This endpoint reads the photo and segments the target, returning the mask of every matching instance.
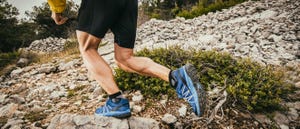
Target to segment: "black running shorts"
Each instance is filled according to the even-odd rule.
[[[108,30],[109,28],[113,32],[114,36],[115,43],[122,47],[129,48],[133,48],[135,40],[136,34],[138,6],[138,0],[82,0],[82,2],[79,10],[78,19],[78,25],[77,30],[83,31],[88,33],[99,38],[103,38]]]

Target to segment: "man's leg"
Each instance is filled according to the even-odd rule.
[[[182,67],[171,72],[171,70],[161,65],[156,63],[149,58],[145,57],[135,57],[133,54],[133,49],[124,48],[115,43],[115,57],[117,65],[122,69],[129,72],[135,72],[140,74],[147,75],[160,78],[166,81],[170,81],[171,86],[176,89],[177,94],[179,98],[183,98],[187,100],[193,109],[195,113],[199,116],[203,115],[205,108],[206,103],[205,91],[199,82],[199,78],[196,75],[196,69],[190,65],[186,65]]]
[[[79,49],[82,56],[84,62],[87,68],[97,82],[99,82],[101,86],[109,95],[109,97],[105,105],[100,107],[96,109],[95,114],[95,115],[100,116],[106,116],[119,117],[119,118],[131,116],[130,108],[129,105],[129,101],[125,98],[123,97],[121,92],[114,80],[113,74],[111,69],[109,66],[98,53],[98,47],[101,40],[102,39],[100,39],[89,34],[85,32],[80,31],[76,31],[79,44]]]
[[[80,31],[76,31],[79,44],[79,49],[85,64],[87,68],[92,75],[95,80],[100,83],[101,87],[109,94],[113,94],[118,92],[120,91],[116,84],[114,80],[112,71],[108,64],[105,61],[98,53],[98,47],[101,40],[102,39],[100,39],[89,34],[85,32]]]
[[[169,80],[169,74],[171,70],[168,68],[159,64],[155,63],[154,61],[147,57],[135,57],[133,54],[133,49],[126,48],[120,47],[116,42],[114,46],[115,52],[115,56],[116,64],[122,69],[129,72],[134,72],[139,74],[151,76],[160,78],[168,82]]]
[[[101,40],[102,39],[100,39],[89,34],[85,32],[79,31],[78,30],[76,31],[79,44],[79,46],[80,52],[83,58],[83,60],[87,68],[92,75],[94,79],[98,81],[103,89],[109,94],[109,98],[107,99],[106,104],[96,109],[95,114],[97,116],[108,116],[117,117],[121,118],[131,116],[131,114],[128,100],[122,96],[122,94],[116,84],[114,80],[112,71],[108,64],[105,61],[98,53],[98,47]]]

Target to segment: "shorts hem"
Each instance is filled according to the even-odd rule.
[[[134,45],[132,46],[130,46],[118,43],[119,42],[115,42],[117,45],[121,47],[130,49],[134,49]]]
[[[103,39],[105,35],[106,34],[102,35],[98,35],[90,32],[89,29],[77,28],[76,29],[76,30],[85,32],[98,38]]]

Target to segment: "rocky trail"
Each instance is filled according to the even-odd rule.
[[[126,129],[139,129],[176,128],[180,129],[191,128],[269,128],[296,129],[300,128],[300,23],[300,0],[263,0],[245,2],[234,7],[217,12],[186,20],[182,18],[177,18],[169,21],[165,21],[153,19],[141,25],[138,29],[136,43],[136,51],[144,49],[167,48],[174,45],[178,45],[187,50],[191,48],[202,50],[209,50],[226,51],[237,57],[248,57],[262,64],[269,64],[291,68],[287,72],[290,81],[299,89],[290,95],[291,100],[282,102],[289,108],[284,112],[276,112],[271,116],[261,113],[254,114],[246,111],[233,108],[224,108],[211,118],[212,111],[215,105],[209,105],[209,109],[203,117],[196,117],[185,101],[161,95],[160,100],[143,97],[140,91],[125,91],[125,95],[130,99],[133,116],[127,119],[121,119],[93,116],[94,110],[105,102],[107,96],[97,82],[87,76],[87,71],[79,55],[73,55],[55,58],[48,63],[32,65],[15,69],[7,76],[0,77],[0,127],[4,129],[39,129],[43,128],[56,129],[89,129],[100,128],[111,129],[115,128]],[[47,52],[60,51],[64,45],[65,39],[49,38],[44,40],[36,41],[27,49],[31,50]],[[110,42],[98,51],[111,66],[115,68],[113,49],[113,39],[111,34],[107,34],[103,42]],[[224,99],[226,95],[220,92],[209,93],[209,97],[217,94]]]

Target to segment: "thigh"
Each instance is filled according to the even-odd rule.
[[[120,46],[116,43],[115,42],[114,49],[115,55],[115,59],[118,61],[123,61],[127,59],[128,59],[133,56],[133,49],[127,48],[123,48],[125,47]]]
[[[115,4],[117,0],[82,0],[82,2],[79,10],[78,19],[78,25],[77,30],[83,31],[88,33],[94,36],[99,38],[103,38],[108,30],[116,21],[118,14],[117,8],[120,7]]]
[[[82,51],[90,49],[96,49],[97,51],[100,41],[101,43],[101,39],[90,34],[86,32],[77,30],[76,33],[79,44],[80,51]]]
[[[120,46],[126,48],[134,48],[134,46],[136,35],[137,22],[138,8],[138,1],[136,0],[126,0],[123,8],[118,8],[121,9],[122,9],[120,15],[117,20],[117,21],[111,28],[115,36],[115,43],[116,43]]]

